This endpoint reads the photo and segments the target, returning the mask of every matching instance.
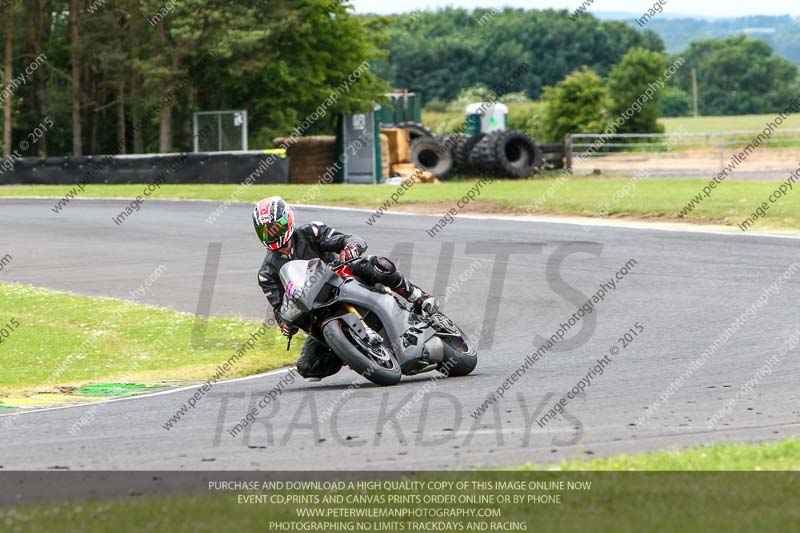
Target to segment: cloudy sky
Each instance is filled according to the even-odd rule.
[[[792,0],[666,0],[664,12],[676,15],[729,16],[742,16],[758,14],[771,15],[790,14],[796,16],[800,15],[800,2]],[[434,9],[440,7],[455,6],[467,8],[482,7],[499,7],[504,6],[534,8],[560,8],[573,10],[580,5],[582,0],[425,0],[404,0],[398,3],[386,0],[353,0],[357,12],[363,13],[367,12],[383,14],[412,11],[419,9]],[[616,12],[644,12],[653,5],[654,0],[594,0],[589,11]]]

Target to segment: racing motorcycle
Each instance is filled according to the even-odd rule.
[[[468,375],[477,365],[477,353],[473,342],[457,324],[440,312],[428,316],[413,312],[412,304],[385,286],[378,284],[371,286],[359,280],[349,267],[357,258],[351,261],[326,263],[320,259],[288,261],[280,270],[280,278],[285,290],[281,313],[284,320],[327,346],[351,369],[377,385],[393,385],[398,383],[403,375],[411,376],[436,370],[449,377]]]

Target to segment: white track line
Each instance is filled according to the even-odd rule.
[[[457,219],[484,220],[570,225],[588,227],[613,228],[678,233],[695,234],[800,240],[800,234],[787,234],[752,231],[742,232],[731,226],[715,226],[722,229],[705,229],[703,223],[692,227],[690,223],[658,222],[633,222],[623,219],[613,219],[613,221],[604,221],[589,217],[568,217],[481,215],[460,214],[453,217]],[[311,204],[293,204],[295,208],[357,212],[368,214],[375,213],[375,209],[343,207]],[[204,203],[219,204],[224,202],[214,200],[151,198],[147,201],[165,202]],[[383,216],[405,216],[442,218],[439,214],[385,211]],[[78,202],[105,201],[122,201],[131,199],[124,197],[107,197],[103,198],[77,198],[73,200]],[[5,200],[50,200],[54,197],[21,196],[17,197],[0,197],[0,201]],[[251,206],[252,202],[231,202],[228,206]]]
[[[729,230],[725,229],[705,229],[701,223],[696,226],[689,226],[690,223],[650,222],[633,222],[622,219],[614,219],[614,221],[602,221],[595,218],[585,217],[578,217],[518,216],[459,214],[452,217],[456,219],[487,220],[570,225],[596,227],[659,231],[694,234],[694,233],[728,236],[737,235],[741,236],[792,239],[800,239],[800,234],[780,234],[761,232],[742,232],[731,226]],[[296,208],[306,208],[326,210],[354,211],[364,213],[375,213],[375,210],[356,208],[315,205],[295,204]],[[383,216],[389,215],[404,216],[425,216],[440,219],[443,215],[424,213],[402,212],[384,212]],[[727,228],[724,226],[716,226],[720,228]]]
[[[7,417],[13,417],[36,414],[46,412],[77,408],[82,408],[124,401],[131,401],[140,399],[172,394],[190,390],[194,390],[202,386],[206,382],[201,382],[197,385],[193,385],[152,393],[126,397],[118,398],[96,402],[47,408],[0,415],[0,418]],[[218,384],[226,384],[240,382],[283,374],[291,371],[295,367],[289,367],[274,370],[260,374],[216,382],[214,386]]]

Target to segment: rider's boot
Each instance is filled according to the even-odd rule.
[[[431,315],[437,312],[439,308],[439,301],[429,293],[420,288],[404,278],[403,281],[395,291],[407,300],[414,305],[414,311],[421,314]]]

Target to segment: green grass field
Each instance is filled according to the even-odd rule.
[[[480,212],[512,215],[529,214],[559,214],[602,217],[605,209],[610,217],[632,217],[657,220],[675,220],[682,208],[705,186],[705,180],[644,180],[633,183],[628,179],[573,178],[560,183],[552,179],[536,179],[519,181],[499,180],[484,186],[478,200],[470,206]],[[247,202],[254,202],[271,195],[282,195],[288,202],[378,209],[395,191],[396,187],[363,185],[326,185],[314,190],[313,186],[300,185],[249,186],[237,200]],[[769,182],[729,181],[717,187],[710,198],[705,200],[683,221],[737,225],[774,191],[776,184]],[[417,184],[400,197],[400,205],[418,207],[432,213],[445,213],[472,187],[474,179],[431,185]],[[230,185],[164,185],[157,193],[157,198],[229,200],[237,186]],[[755,229],[800,229],[800,203],[790,196],[771,206],[765,217],[756,222]],[[66,193],[65,186],[0,186],[0,196],[37,196],[60,197]],[[141,185],[89,185],[81,197],[134,197],[141,192]],[[209,216],[216,207],[209,206]]]
[[[659,122],[665,126],[667,133],[675,133],[684,129],[690,133],[707,133],[738,131],[745,131],[750,132],[763,130],[767,122],[773,122],[778,112],[772,114],[758,115],[724,116],[713,116],[662,118]],[[794,113],[780,126],[781,130],[794,129],[800,129],[800,115]]]
[[[0,283],[0,327],[12,330],[0,345],[3,370],[0,374],[0,396],[28,391],[49,391],[58,387],[83,385],[88,382],[135,382],[207,379],[218,365],[228,360],[260,325],[255,322],[221,318],[208,318],[205,337],[214,341],[192,347],[191,339],[195,319],[194,315],[107,298],[92,298],[38,288]],[[291,364],[297,359],[297,350],[287,353],[285,340],[276,328],[270,328],[257,345],[238,361],[227,378],[252,374]]]
[[[548,469],[573,470],[580,472],[532,472],[541,468],[531,466],[504,471],[481,471],[415,475],[404,479],[411,481],[447,480],[492,483],[515,481],[555,481],[591,483],[585,490],[487,490],[473,487],[469,494],[516,494],[525,497],[530,494],[560,494],[560,503],[501,502],[487,505],[473,503],[446,505],[432,503],[415,505],[417,509],[466,508],[497,508],[502,517],[485,520],[491,522],[527,522],[527,531],[731,531],[794,531],[799,518],[800,476],[787,472],[723,472],[727,470],[797,470],[800,465],[800,441],[790,440],[782,443],[754,445],[724,445],[689,449],[681,452],[663,452],[582,462],[570,462]],[[387,506],[378,502],[350,505],[345,498],[363,495],[388,497],[393,494],[412,495],[464,493],[456,490],[360,490],[347,487],[343,490],[325,491],[312,489],[254,492],[249,494],[318,495],[320,502],[277,504],[266,502],[245,504],[238,501],[239,491],[209,493],[205,484],[198,483],[197,494],[41,505],[0,510],[0,522],[13,531],[36,531],[67,528],[86,532],[125,531],[267,531],[271,522],[317,523],[320,531],[327,530],[320,519],[298,517],[298,508],[377,509]],[[460,531],[487,531],[468,527],[470,518],[429,518],[413,522],[433,524],[462,524]],[[402,524],[381,531],[415,531],[409,527],[411,520],[392,518]],[[384,519],[346,519],[326,518],[326,522],[377,522]],[[344,504],[320,503],[324,495],[345,497]],[[667,470],[663,472],[587,472],[610,469],[617,470]],[[453,531],[457,529],[425,529],[429,531]],[[399,504],[390,507],[405,508],[409,505]],[[269,479],[255,475],[253,479]]]
[[[721,116],[679,117],[660,118],[659,122],[665,127],[666,133],[677,133],[683,131],[691,133],[709,133],[739,131],[745,131],[750,132],[763,130],[767,122],[773,122],[778,112],[770,114],[756,115]],[[517,129],[525,129],[535,137],[541,137],[539,124],[537,117],[541,117],[544,106],[543,102],[509,103],[509,117],[510,127]],[[423,112],[423,123],[439,134],[446,134],[463,123],[465,119],[465,112]],[[793,114],[781,126],[781,130],[794,129],[800,129],[800,114]]]

